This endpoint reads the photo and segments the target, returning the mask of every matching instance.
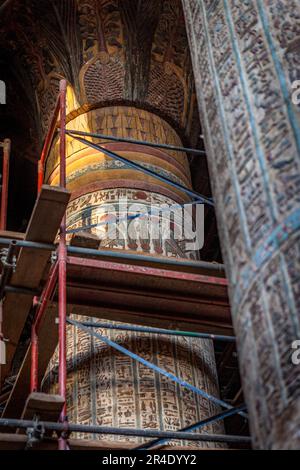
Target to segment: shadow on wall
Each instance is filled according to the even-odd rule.
[[[35,134],[31,106],[13,72],[10,63],[6,60],[0,60],[0,66],[1,70],[0,79],[0,140],[2,141],[6,138],[11,139],[12,143],[10,165],[9,191],[8,202],[8,221],[7,226],[8,230],[17,231],[25,231],[34,203],[36,196],[36,165],[35,161],[39,153],[38,140]],[[2,174],[2,153],[0,150],[0,166]]]

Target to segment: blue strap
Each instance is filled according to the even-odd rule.
[[[198,388],[193,385],[186,382],[177,377],[173,374],[166,371],[146,360],[134,353],[128,350],[122,346],[114,342],[108,338],[97,333],[89,328],[84,326],[80,323],[73,320],[68,319],[67,322],[75,326],[107,344],[122,353],[130,357],[134,360],[140,363],[166,377],[175,382],[181,386],[197,394],[219,406],[220,406],[229,410],[232,410],[234,407],[220,399],[211,395],[204,391]],[[246,418],[248,418],[247,414],[243,412],[239,412],[238,414]]]
[[[232,416],[242,411],[246,410],[246,405],[244,404],[231,410],[227,410],[219,414],[212,416],[192,425],[186,427],[182,429],[178,430],[178,432],[189,432],[200,429],[210,424],[223,420],[228,417]],[[145,450],[158,445],[163,445],[171,441],[167,439],[156,439],[141,445],[131,450]]]
[[[173,181],[166,177],[160,175],[155,172],[140,165],[124,157],[101,146],[82,138],[72,135],[72,138],[96,150],[105,154],[111,158],[120,161],[129,167],[142,172],[153,177],[174,187],[182,191],[192,197],[198,200],[199,204],[200,203],[206,204],[213,207],[214,203],[212,199],[202,195],[180,184]]]

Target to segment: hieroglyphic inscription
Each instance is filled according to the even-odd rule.
[[[209,162],[225,260],[231,284],[232,311],[239,344],[239,354],[245,393],[248,401],[255,446],[270,448],[282,447],[299,448],[299,439],[295,430],[300,423],[299,400],[299,367],[294,366],[290,361],[292,341],[300,337],[300,322],[297,295],[299,291],[299,258],[296,247],[299,242],[300,218],[300,159],[299,147],[300,131],[299,110],[291,101],[291,83],[299,74],[299,48],[298,53],[300,4],[292,1],[225,1],[183,0],[196,80],[196,84],[209,155]]]

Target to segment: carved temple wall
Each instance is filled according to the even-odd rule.
[[[300,110],[292,101],[293,81],[300,78],[300,3],[292,0],[249,1],[195,0],[183,0],[200,110],[217,213],[220,239],[227,272],[231,287],[231,306],[238,344],[241,375],[250,417],[251,431],[256,447],[272,449],[281,448],[300,448],[300,366],[292,364],[292,343],[300,338],[300,141]]]

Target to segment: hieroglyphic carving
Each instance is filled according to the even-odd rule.
[[[193,393],[183,390],[167,378],[159,375],[129,358],[92,340],[88,342],[85,334],[77,330],[76,335],[80,340],[68,348],[69,364],[78,366],[78,355],[80,350],[80,374],[76,375],[76,368],[71,365],[68,374],[70,385],[68,389],[69,420],[76,418],[78,422],[93,422],[110,426],[177,430],[205,417],[218,413],[218,409]],[[174,236],[178,222],[175,216],[170,225],[160,232],[158,238],[144,237],[139,220],[133,221],[134,235],[128,235],[127,224],[122,223],[127,207],[121,209],[118,202],[126,197],[128,205],[137,204],[145,209],[175,204],[182,195],[158,181],[148,181],[145,175],[125,168],[91,149],[67,143],[67,169],[68,187],[74,186],[74,192],[66,213],[68,230],[77,229],[88,225],[103,224],[90,230],[101,238],[101,247],[134,251],[147,254],[175,257],[195,258],[198,254],[187,250],[185,233],[179,238]],[[218,396],[216,369],[213,350],[210,342],[191,339],[150,336],[134,333],[103,330],[102,332],[126,347],[191,383],[201,382],[201,388]],[[116,106],[93,109],[87,113],[78,115],[67,124],[71,127],[80,129],[91,126],[91,130],[106,134],[182,145],[180,138],[171,126],[155,114],[133,107]],[[191,187],[190,173],[186,154],[144,148],[141,142],[138,149],[118,143],[116,151],[160,173],[182,180],[186,186]],[[53,185],[58,173],[58,151],[55,147],[47,163],[47,176]],[[55,358],[45,382],[45,390],[56,391],[56,380],[51,371],[55,366]],[[114,238],[109,232],[113,225],[107,226],[106,222],[113,222],[119,230]],[[139,442],[138,439],[114,436],[113,440]],[[159,217],[155,214],[152,219],[157,226],[164,218],[164,213]],[[217,444],[199,443],[196,447],[215,447]],[[211,428],[213,432],[223,432],[220,424]],[[73,329],[68,327],[68,335],[74,335]],[[101,165],[102,173],[94,177]],[[198,375],[208,375],[202,381]],[[137,214],[132,209],[129,215]],[[101,440],[106,436],[95,436]],[[183,443],[173,443],[179,447]],[[192,448],[196,444],[188,443]]]
[[[257,2],[249,1],[225,1],[183,0],[196,78],[196,83],[209,154],[209,162],[218,215],[223,251],[231,284],[232,311],[239,343],[239,354],[245,393],[248,400],[252,431],[256,446],[271,448],[281,447],[299,448],[299,440],[295,431],[300,424],[299,401],[299,367],[292,365],[291,358],[291,343],[300,336],[300,322],[297,297],[299,290],[299,257],[290,257],[299,241],[300,218],[300,175],[299,142],[300,136],[299,111],[291,101],[291,81],[299,69],[299,56],[292,45],[298,42],[299,30],[297,20],[300,16],[299,3],[286,1]]]
[[[173,431],[195,423],[198,417],[201,419],[218,412],[217,408],[204,399],[191,392],[183,390],[171,381],[94,339],[90,341],[89,335],[73,327],[68,327],[68,346],[73,347],[73,354],[68,363],[68,400],[70,421],[110,426],[168,430]],[[168,337],[137,333],[100,329],[99,333],[135,352],[151,362],[187,381],[194,382],[209,393],[217,394],[217,385],[213,348],[210,342],[190,338]],[[57,368],[57,354],[52,360],[52,366],[44,381],[44,390],[57,391],[57,374],[53,373]],[[223,447],[217,444],[184,442],[184,445],[202,448]],[[217,423],[202,432],[223,433],[222,423]],[[124,442],[142,442],[141,438],[129,438],[114,435],[113,440]],[[106,435],[98,435],[95,438],[108,440]],[[170,445],[179,447],[182,443],[174,442]],[[75,319],[84,321],[85,317],[75,317]],[[80,434],[81,438],[88,438],[88,435]]]
[[[124,187],[110,190],[99,190],[74,199],[69,205],[67,210],[68,230],[76,230],[81,228],[97,235],[101,241],[101,247],[135,251],[154,255],[163,255],[169,257],[186,257],[197,258],[197,252],[189,252],[185,246],[187,241],[184,237],[183,221],[178,214],[174,214],[174,221],[169,216],[169,212],[159,212],[161,207],[169,207],[176,204],[172,199],[154,193],[138,190],[129,189]],[[152,224],[160,224],[161,228],[156,235],[147,230],[144,222],[124,220],[141,212],[151,214],[151,210],[153,214],[150,219]],[[91,229],[83,228],[93,225]],[[119,201],[123,202],[119,206]],[[154,213],[156,208],[158,212]]]
[[[69,121],[68,125],[69,129],[86,130],[89,125],[89,131],[117,137],[122,137],[126,136],[130,138],[168,144],[176,146],[182,146],[181,139],[170,125],[158,116],[152,113],[133,107],[115,106],[94,109]],[[142,180],[149,184],[150,179],[141,173],[129,169],[122,163],[112,159],[98,152],[93,152],[85,146],[69,138],[67,144],[67,177],[68,187],[73,191],[85,185],[102,181],[122,179],[127,180]],[[187,157],[183,152],[163,151],[159,149],[151,150],[141,145],[137,147],[120,143],[111,146],[103,141],[104,146],[139,164],[186,186],[191,188],[191,177]],[[59,172],[59,147],[58,142],[47,160],[45,178],[52,184],[58,184]],[[157,185],[162,184],[153,178],[150,180]],[[96,138],[94,142],[100,142]],[[129,188],[130,183],[126,183]]]

